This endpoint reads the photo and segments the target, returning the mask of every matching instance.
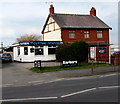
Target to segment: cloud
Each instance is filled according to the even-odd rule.
[[[0,7],[0,15],[1,13],[0,18],[3,19],[14,19],[12,18],[17,19],[27,19],[40,18],[45,16],[48,15],[48,7],[49,7],[47,3],[47,5],[43,2],[42,4],[41,2],[35,3],[30,3],[32,2],[23,3],[25,2],[21,3],[23,2],[18,3],[14,2],[10,3],[8,2],[6,3],[2,3]]]
[[[25,30],[21,30],[21,35],[28,34],[34,34],[32,33],[40,35],[40,28],[38,27],[27,27],[25,28],[23,29]]]
[[[55,2],[118,2],[120,0],[113,0],[115,1],[111,0],[1,0],[0,2],[50,2],[48,3]]]
[[[0,28],[0,38],[7,38],[10,37],[8,38],[13,37],[15,36],[15,30],[12,28]]]
[[[3,22],[0,21],[0,25],[2,25],[2,30],[1,28],[0,31],[3,30],[0,33],[0,37],[2,37],[5,39],[11,38],[11,43],[13,38],[13,43],[15,39],[15,38],[19,37],[19,36],[27,33],[29,34],[34,33],[39,35],[40,34],[46,19],[49,13],[49,6],[51,1],[49,0],[48,2],[47,0],[42,2],[41,0],[3,0],[3,1],[0,6],[0,19]],[[55,13],[70,13],[85,14],[89,14],[89,12],[92,6],[96,8],[97,14],[98,17],[103,20],[106,24],[110,25],[113,29],[110,35],[112,41],[113,39],[112,37],[116,38],[117,35],[116,30],[117,32],[116,27],[117,22],[116,20],[118,15],[117,14],[117,3],[115,2],[112,3],[108,1],[109,2],[104,2],[102,1],[98,3],[99,0],[93,1],[95,2],[87,1],[81,2],[81,0],[76,0],[68,2],[64,1],[58,2],[56,2],[61,0],[53,0],[53,4],[55,8]],[[114,38],[114,42],[116,42],[115,40]]]

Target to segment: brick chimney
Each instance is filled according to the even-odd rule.
[[[54,9],[53,5],[50,5],[49,12],[50,14],[54,14]]]
[[[92,16],[96,16],[96,10],[93,6],[90,11],[90,15]]]

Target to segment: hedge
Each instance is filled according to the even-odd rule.
[[[58,47],[56,49],[56,59],[61,62],[64,61],[73,60],[77,60],[79,62],[84,62],[88,60],[88,44],[86,42],[82,41],[77,41],[73,43],[62,44],[58,45]]]

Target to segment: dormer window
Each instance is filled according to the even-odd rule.
[[[100,31],[97,31],[97,38],[102,38],[103,36],[102,35],[102,31],[98,30]]]

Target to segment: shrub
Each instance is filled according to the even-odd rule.
[[[77,41],[73,43],[63,44],[58,45],[58,47],[56,49],[56,58],[57,60],[63,62],[61,61],[73,60],[77,60],[79,62],[85,62],[88,58],[88,44],[86,42],[82,41]]]

